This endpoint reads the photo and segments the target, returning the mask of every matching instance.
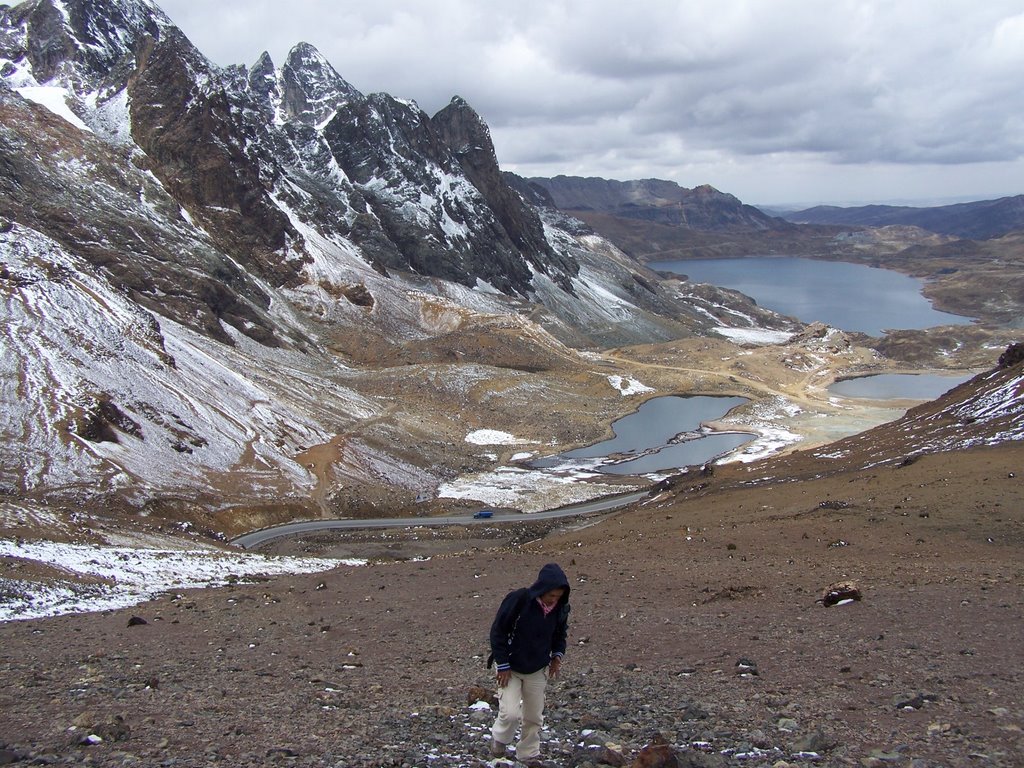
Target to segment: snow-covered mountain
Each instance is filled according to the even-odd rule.
[[[215,67],[150,0],[31,0],[0,8],[0,228],[2,486],[11,495],[105,499],[136,506],[178,496],[213,507],[330,493],[330,488],[396,488],[411,495],[433,488],[463,460],[450,455],[458,409],[445,399],[451,384],[431,386],[433,412],[403,421],[388,386],[422,391],[425,370],[380,374],[388,366],[482,360],[514,375],[580,359],[572,347],[662,340],[707,328],[728,298],[669,287],[575,220],[527,202],[502,177],[486,124],[460,97],[434,116],[387,94],[364,95],[344,80],[314,48],[300,42],[279,68],[264,54],[253,66]],[[472,328],[500,329],[500,356],[493,341],[468,349],[462,335]],[[762,312],[758,320],[786,328],[789,322]],[[454,378],[480,374],[465,366],[447,371]],[[308,455],[333,445],[331,459]]]

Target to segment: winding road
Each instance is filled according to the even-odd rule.
[[[602,497],[598,499],[534,513],[506,513],[496,512],[492,518],[477,519],[470,515],[462,515],[419,518],[345,519],[299,521],[255,531],[233,538],[230,543],[248,549],[276,538],[327,530],[348,529],[403,528],[447,526],[473,524],[493,524],[537,521],[584,515],[612,510],[629,505],[649,495],[649,491],[643,490]]]

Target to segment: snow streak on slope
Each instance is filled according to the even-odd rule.
[[[622,492],[630,488],[622,484],[601,483],[594,480],[601,477],[598,473],[578,470],[562,471],[529,470],[516,467],[498,466],[492,470],[464,475],[451,482],[442,484],[438,490],[438,497],[445,498],[471,500],[495,507],[505,507],[529,513],[586,501]]]
[[[921,450],[959,450],[980,445],[995,445],[1003,442],[1024,440],[1024,372],[1019,364],[1013,375],[1007,376],[1007,372],[998,370],[985,374],[951,391],[950,395],[955,398],[958,393],[976,391],[937,416],[932,414],[917,416],[913,410],[902,420],[902,428],[910,433],[916,430],[927,432],[932,422],[940,422],[951,418],[964,425],[964,429],[954,434],[947,434],[942,438],[937,437],[921,446]]]
[[[74,126],[83,130],[91,130],[67,105],[68,92],[64,88],[45,86],[27,86],[16,89],[21,96],[45,107]]]
[[[156,488],[203,488],[202,478],[232,471],[239,486],[284,492],[313,485],[313,477],[292,457],[311,445],[329,441],[338,426],[378,414],[375,404],[341,384],[342,368],[325,359],[318,370],[315,356],[261,346],[231,328],[235,346],[216,343],[167,319],[158,319],[118,292],[59,244],[17,225],[0,236],[0,250],[5,256],[0,335],[1,439],[24,446],[19,467],[5,467],[3,481],[8,486],[63,488],[88,484],[92,491],[112,491],[140,483],[139,496]],[[113,427],[97,432],[100,419]]]
[[[1011,420],[1005,430],[989,438],[989,442],[994,443],[1007,440],[1024,440],[1024,421],[1014,418],[1024,410],[1024,371],[1015,376],[999,384],[980,397],[968,400],[952,409],[953,414],[966,421],[987,420],[1009,416]],[[982,380],[993,379],[999,374],[991,373],[984,376]]]
[[[21,467],[7,469],[11,474],[3,479],[10,484],[21,478],[27,489],[46,483],[65,485],[87,482],[99,469],[103,458],[91,451],[82,451],[72,429],[76,415],[88,408],[105,385],[117,378],[117,368],[152,368],[164,365],[162,343],[150,316],[114,294],[99,280],[91,279],[84,266],[53,241],[21,227],[0,235],[0,249],[6,257],[0,338],[2,426],[2,438],[24,446]],[[108,473],[107,481],[113,483],[123,479],[114,471]],[[91,332],[87,339],[80,330],[86,328]]]

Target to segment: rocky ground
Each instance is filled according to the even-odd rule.
[[[487,751],[492,676],[485,668],[487,627],[506,591],[531,582],[545,561],[562,563],[573,583],[571,646],[562,677],[550,689],[544,760],[553,768],[607,765],[763,766],[1017,766],[1024,751],[1024,708],[1020,694],[1024,642],[1022,441],[880,465],[871,457],[906,455],[905,435],[893,430],[884,445],[862,439],[845,460],[825,464],[808,449],[766,461],[718,468],[712,477],[684,477],[646,502],[610,515],[567,523],[316,535],[272,541],[267,553],[371,558],[371,564],[256,581],[240,578],[227,588],[170,593],[133,609],[0,623],[0,763],[115,766],[496,766]],[[841,337],[813,332],[781,347],[740,349],[707,339],[611,351],[602,360],[662,393],[691,391],[787,398],[809,414],[845,418],[823,389],[837,375],[896,367]],[[570,441],[595,440],[613,407],[554,408],[530,389],[501,389],[503,407],[524,403],[518,437],[535,440],[561,423]],[[467,429],[505,425],[490,409],[497,393],[491,382],[464,395],[471,424],[458,424],[438,444],[460,440]],[[122,521],[117,511],[97,509],[76,524],[164,526],[163,509]],[[599,394],[610,382],[565,370],[566,391]],[[839,582],[853,582],[860,600],[825,608],[822,595]],[[514,445],[486,462],[507,462]],[[639,403],[622,397],[623,411]],[[282,520],[298,514],[282,506]]]
[[[368,565],[161,597],[134,609],[0,624],[1,760],[58,765],[138,766],[257,765],[336,766],[479,766],[492,761],[487,752],[490,677],[483,665],[488,623],[506,590],[531,582],[540,565],[557,560],[570,575],[574,608],[565,676],[550,687],[544,755],[549,766],[646,765],[723,766],[1018,766],[1024,753],[1024,706],[1020,695],[1024,649],[1022,445],[923,456],[911,464],[815,477],[795,454],[784,482],[759,477],[757,468],[737,466],[678,486],[626,511],[549,530],[487,528],[467,539],[457,532],[416,539],[330,536],[276,542],[277,551],[305,550],[329,556],[364,551],[378,559]],[[821,598],[836,582],[854,582],[861,599],[827,608]]]

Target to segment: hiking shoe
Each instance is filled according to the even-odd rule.
[[[501,757],[506,755],[507,745],[496,740],[492,739],[489,745],[489,750],[492,756]]]

